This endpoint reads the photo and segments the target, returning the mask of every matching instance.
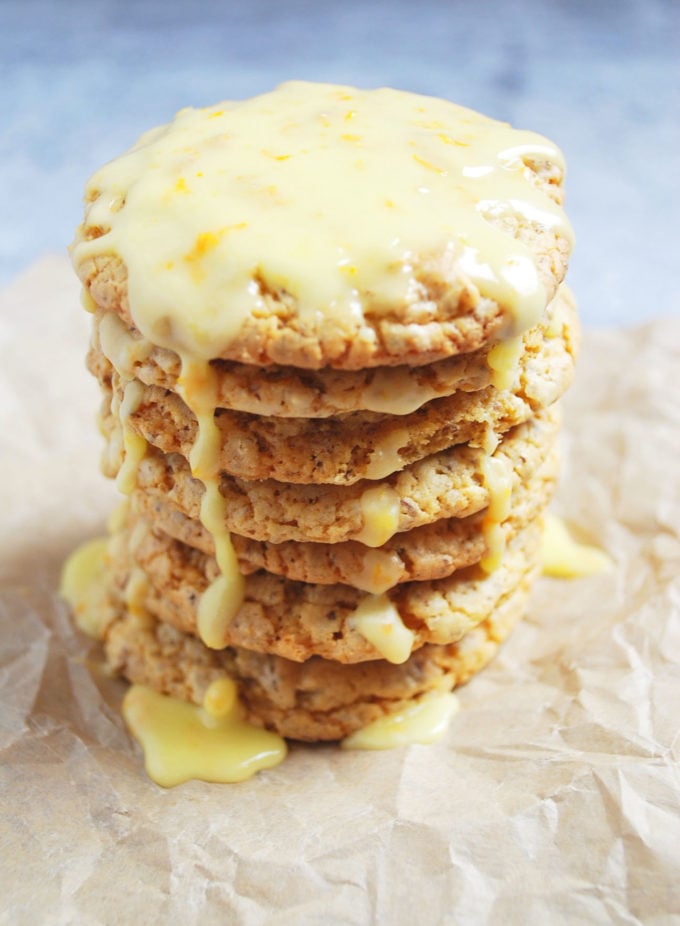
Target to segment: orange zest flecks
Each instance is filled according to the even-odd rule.
[[[184,257],[184,261],[190,265],[193,278],[196,282],[200,282],[205,276],[205,270],[202,265],[203,259],[212,251],[218,247],[223,237],[231,232],[247,228],[247,222],[241,222],[221,228],[215,232],[210,231],[201,233],[197,236],[193,247]]]
[[[444,133],[439,133],[438,138],[443,142],[448,145],[453,145],[459,147],[469,147],[469,143],[456,139],[452,138],[448,135]]]
[[[413,154],[413,159],[419,164],[424,167],[428,170],[437,174],[441,176],[448,176],[448,171],[444,169],[440,168],[423,158],[416,154]]]

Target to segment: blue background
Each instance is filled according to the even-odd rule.
[[[680,173],[679,70],[680,3],[671,0],[470,2],[425,0],[314,2],[307,0],[193,3],[152,0],[0,0],[0,103],[2,110],[0,193],[0,283],[7,281],[45,251],[64,251],[81,216],[82,189],[89,173],[130,145],[143,130],[170,119],[178,108],[249,96],[293,77],[373,86],[385,85],[444,96],[517,125],[547,134],[563,148],[569,162],[568,209],[578,236],[570,277],[587,324],[617,324],[680,311],[677,265]]]

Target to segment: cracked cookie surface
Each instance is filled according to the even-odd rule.
[[[223,644],[281,656],[294,661],[304,661],[315,655],[345,663],[379,659],[382,654],[360,633],[353,619],[358,607],[371,596],[350,586],[303,583],[260,570],[245,577],[244,600],[224,630]],[[501,599],[536,571],[542,525],[540,518],[519,532],[510,542],[499,567],[488,575],[475,565],[442,579],[400,584],[386,593],[404,625],[413,632],[413,649],[430,642],[453,643],[488,616]],[[141,571],[144,591],[140,598],[145,610],[160,620],[189,633],[197,633],[198,601],[218,572],[214,561],[197,550],[186,546],[149,526],[138,527],[133,536],[131,527],[122,530],[111,547],[111,567],[122,598],[133,570]]]
[[[366,524],[361,501],[374,484],[366,479],[348,486],[287,484],[272,480],[250,481],[222,473],[219,490],[225,501],[225,527],[233,533],[259,541],[278,543],[289,541],[333,543],[359,539]],[[429,456],[383,480],[382,484],[396,493],[399,503],[395,532],[403,532],[446,518],[465,517],[479,511],[489,503],[489,493],[482,474],[486,454],[482,449],[463,444]],[[179,454],[166,455],[150,446],[139,465],[136,488],[132,492],[133,505],[153,521],[156,515],[166,521],[182,516],[197,521],[204,489],[200,481],[192,477],[186,460]],[[559,408],[555,404],[506,434],[493,455],[511,470],[513,488],[528,479],[551,453],[560,424]],[[116,476],[121,460],[120,449],[111,435],[103,464],[106,475]]]
[[[289,738],[309,741],[338,740],[386,715],[400,710],[430,691],[448,691],[464,683],[490,661],[526,609],[530,582],[524,582],[499,604],[490,615],[456,643],[448,646],[429,644],[416,651],[404,665],[392,665],[382,660],[343,665],[316,657],[300,663],[235,647],[219,651],[209,649],[192,635],[150,618],[140,621],[118,604],[116,617],[109,625],[104,639],[108,667],[132,682],[147,685],[162,693],[201,705],[209,684],[225,676],[235,679],[247,719]]]

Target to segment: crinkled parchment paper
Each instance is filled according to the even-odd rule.
[[[0,296],[0,573],[2,584],[0,607],[0,920],[11,923],[345,924],[680,923],[680,442],[680,320],[661,320],[636,329],[587,332],[576,385],[566,401],[565,468],[556,507],[581,537],[608,549],[616,565],[609,573],[582,580],[541,580],[529,616],[488,669],[460,691],[461,711],[439,744],[374,754],[294,745],[284,764],[243,784],[220,786],[194,782],[166,791],[151,783],[117,712],[123,686],[97,670],[97,649],[72,631],[55,593],[61,561],[75,545],[101,532],[117,493],[98,473],[97,390],[83,366],[90,325],[65,258],[43,259]]]

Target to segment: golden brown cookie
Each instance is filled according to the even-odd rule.
[[[246,577],[244,598],[236,614],[226,628],[223,643],[302,662],[315,655],[345,663],[376,659],[382,655],[359,631],[354,619],[357,609],[373,596],[344,585],[307,584],[260,571]],[[456,641],[490,614],[500,600],[535,572],[541,531],[540,519],[519,532],[509,544],[499,568],[489,575],[474,566],[439,580],[404,583],[386,593],[403,624],[414,634],[412,650],[430,642],[449,644]],[[134,566],[145,580],[141,603],[150,614],[186,632],[197,633],[198,603],[210,582],[219,575],[214,560],[152,528],[141,529],[138,522],[135,530],[125,529],[112,546],[112,567],[121,596]]]
[[[362,499],[375,485],[366,479],[348,486],[291,485],[270,480],[253,482],[223,474],[219,489],[226,502],[226,528],[233,533],[259,541],[278,543],[293,541],[336,543],[360,538],[365,527]],[[398,500],[398,516],[394,532],[404,532],[446,518],[462,518],[478,512],[488,504],[489,494],[481,470],[486,456],[483,450],[463,444],[430,456],[389,477],[381,483],[395,494]],[[134,507],[153,521],[157,516],[168,522],[182,515],[198,521],[203,485],[192,477],[185,459],[178,454],[166,455],[150,447],[140,464],[133,499]],[[555,405],[508,432],[493,455],[512,471],[513,487],[528,480],[551,453],[560,424],[559,408]],[[120,452],[107,455],[103,465],[107,475],[114,476],[120,465]]]
[[[249,721],[274,730],[286,737],[310,741],[340,739],[387,714],[395,713],[429,691],[447,691],[464,683],[491,660],[525,610],[530,584],[526,579],[498,604],[491,614],[456,643],[448,646],[428,644],[417,651],[403,665],[393,665],[382,660],[345,665],[314,657],[302,663],[233,647],[218,652],[205,647],[197,638],[151,618],[140,621],[118,606],[119,616],[108,626],[105,636],[105,653],[110,668],[132,682],[148,685],[162,693],[200,704],[210,683],[226,675],[237,681],[240,698]]]
[[[129,152],[99,170],[88,183],[85,218],[72,248],[75,267],[88,293],[100,309],[114,312],[158,345],[183,349],[196,356],[265,365],[272,363],[310,368],[360,369],[378,365],[418,365],[477,349],[512,330],[536,323],[563,278],[571,248],[572,232],[561,208],[564,167],[560,151],[545,138],[516,130],[448,102],[386,89],[366,91],[328,85],[291,83],[253,100],[223,103],[203,110],[184,109],[171,124],[148,133]]]
[[[326,367],[341,370],[359,370],[375,366],[424,365],[464,353],[476,351],[504,336],[510,326],[509,311],[490,299],[480,297],[472,284],[445,251],[432,261],[426,257],[413,262],[417,284],[417,300],[394,306],[395,312],[375,311],[369,304],[365,326],[357,327],[351,317],[344,319],[345,325],[331,325],[309,331],[298,320],[298,308],[285,291],[268,289],[262,281],[254,279],[267,311],[265,318],[249,317],[245,323],[239,340],[221,350],[214,358],[261,366],[278,365],[317,370]],[[546,304],[553,298],[566,273],[571,250],[570,239],[534,222],[502,224],[491,219],[489,223],[524,244],[533,255],[538,275],[546,289]],[[127,268],[120,257],[105,254],[96,258],[88,257],[78,264],[77,271],[86,291],[100,310],[116,312],[127,327],[134,327],[135,321],[129,309]],[[75,246],[87,240],[95,229],[84,228],[74,242]]]
[[[279,365],[261,366],[214,359],[211,364],[217,372],[217,405],[222,408],[275,417],[322,418],[361,410],[397,414],[408,414],[429,401],[458,391],[475,392],[493,383],[493,372],[489,364],[490,347],[455,356],[430,364],[345,371],[332,369],[308,370]],[[144,339],[138,331],[127,328],[115,313],[99,311],[94,319],[93,341],[88,357],[88,368],[102,382],[109,383],[113,367],[126,379],[136,378],[143,383],[175,392],[181,372],[181,359],[177,353],[159,347]],[[574,298],[564,284],[548,308],[545,319],[522,336],[522,351],[536,355],[546,337],[558,337],[573,343],[578,333]]]
[[[490,551],[482,528],[486,509],[465,518],[445,518],[392,536],[376,550],[358,541],[347,541],[334,544],[292,541],[277,543],[257,541],[232,533],[231,539],[238,558],[239,572],[248,575],[260,569],[306,583],[332,584],[341,583],[367,591],[383,591],[399,583],[444,578],[455,571],[480,561]],[[504,522],[506,536],[509,540],[544,510],[553,494],[559,468],[559,456],[555,447],[528,483],[519,483],[512,494],[510,515]],[[133,509],[148,525],[209,556],[214,556],[214,540],[199,520],[192,520],[166,504],[153,504],[153,498],[139,491],[133,498]]]
[[[498,390],[493,385],[472,393],[459,392],[429,402],[411,414],[399,416],[360,411],[322,419],[262,417],[218,408],[214,418],[220,432],[219,469],[248,480],[276,479],[281,482],[349,485],[362,479],[381,479],[429,455],[457,444],[483,441],[490,429],[501,435],[557,401],[571,383],[575,361],[571,340],[558,337],[544,340],[539,350],[523,354],[515,390]],[[143,386],[140,400],[128,419],[131,429],[166,454],[179,453],[187,459],[197,435],[197,420],[179,396],[156,386]],[[117,373],[112,372],[112,401],[121,404],[124,390]],[[103,420],[107,434],[115,431],[114,419],[108,420],[105,413]],[[106,397],[108,384],[101,382]]]

